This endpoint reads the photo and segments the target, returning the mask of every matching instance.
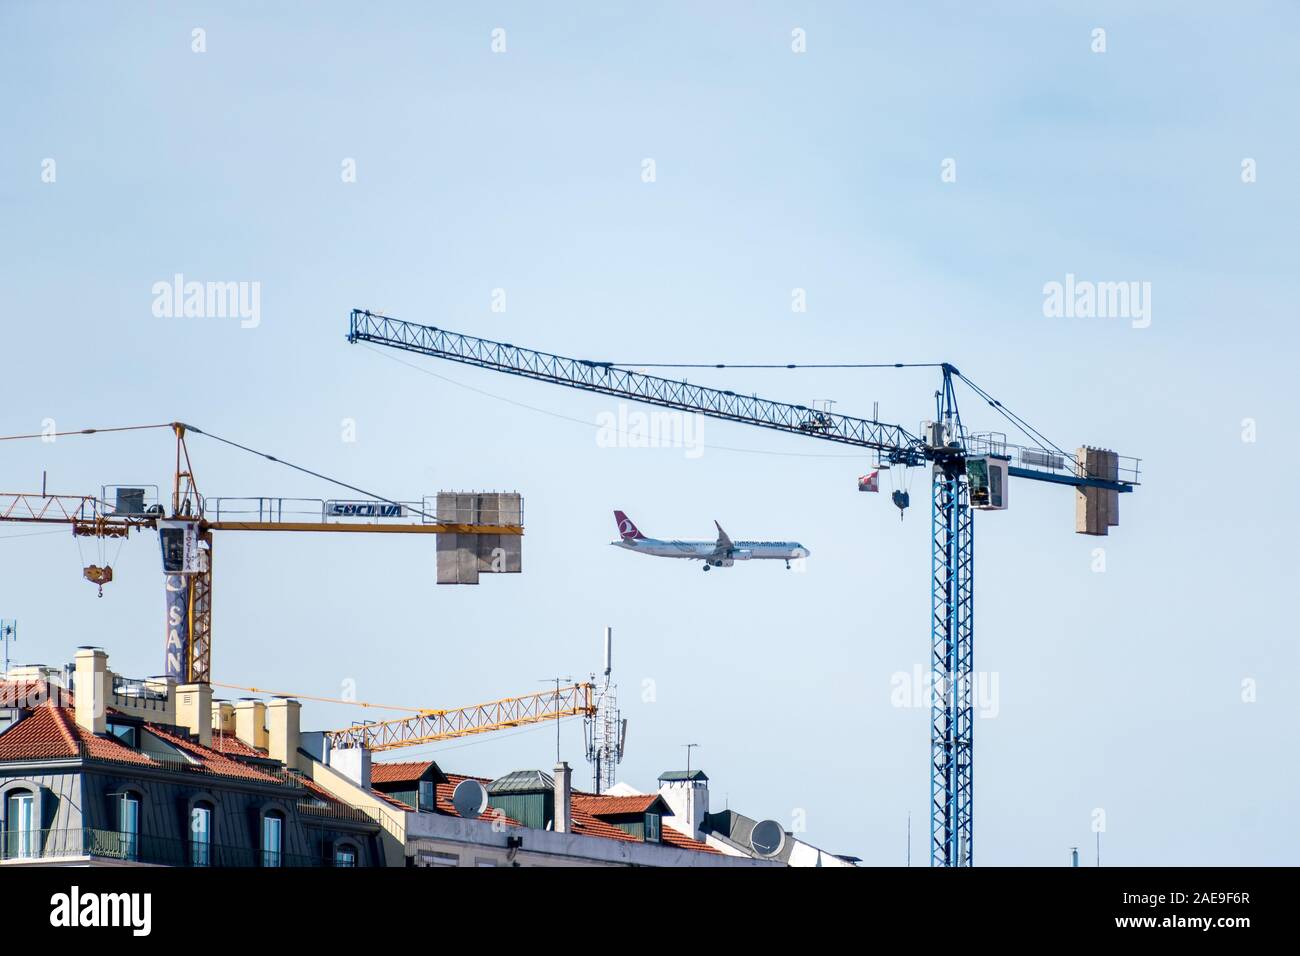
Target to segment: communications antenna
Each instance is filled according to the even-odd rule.
[[[623,758],[627,720],[621,716],[617,700],[617,685],[612,682],[612,628],[607,626],[604,632],[604,658],[603,681],[592,675],[592,683],[597,686],[595,714],[586,719],[587,759],[592,765],[594,791],[598,794],[606,792],[616,783],[617,767]]]

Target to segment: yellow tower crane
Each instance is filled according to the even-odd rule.
[[[447,710],[428,710],[410,717],[358,724],[339,730],[326,731],[324,735],[331,748],[350,748],[361,747],[374,751],[385,751],[496,731],[575,716],[592,717],[596,712],[593,683],[575,683],[550,690]]]
[[[523,534],[522,505],[517,495],[454,496],[450,515],[429,515],[421,504],[389,500],[176,421],[165,426],[138,426],[134,428],[170,428],[175,434],[176,454],[169,516],[160,504],[147,504],[139,494],[111,503],[94,496],[51,495],[46,493],[0,493],[0,521],[70,525],[74,537],[126,538],[132,530],[155,529],[159,532],[166,593],[165,674],[181,683],[211,683],[213,531],[231,531],[436,534],[463,536],[500,536],[499,555],[479,572],[519,572],[521,563],[518,536]],[[197,433],[363,494],[367,500],[348,502],[277,498],[234,499],[244,504],[222,506],[233,499],[205,499],[199,492],[186,443],[186,432]],[[101,588],[113,578],[112,566],[87,565],[83,575]],[[64,434],[93,434],[133,429],[88,429]],[[465,514],[460,513],[461,498],[470,498]]]

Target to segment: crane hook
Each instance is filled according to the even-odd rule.
[[[100,567],[96,565],[90,565],[83,570],[83,576],[88,580],[98,585],[98,597],[102,599],[103,593],[103,585],[113,580],[113,572],[111,566]]]

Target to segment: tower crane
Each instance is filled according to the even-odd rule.
[[[358,723],[346,728],[323,732],[331,748],[363,748],[373,751],[385,751],[496,731],[574,716],[592,717],[597,713],[592,683],[576,683],[551,690],[448,710],[430,710],[410,717],[374,722]]]
[[[367,496],[367,501],[345,502],[276,498],[238,499],[206,498],[199,493],[186,442],[187,433],[208,434],[193,426],[173,421],[168,426],[175,434],[176,454],[169,516],[161,504],[145,502],[142,489],[119,489],[116,503],[94,496],[51,495],[46,493],[0,493],[0,522],[70,525],[74,537],[125,538],[133,531],[158,530],[165,578],[166,612],[164,674],[180,683],[211,683],[212,613],[212,549],[214,532],[229,531],[428,534],[518,536],[524,532],[520,520],[487,521],[477,513],[451,516],[457,520],[439,521],[414,503],[379,498],[347,484],[343,486]],[[84,576],[101,588],[112,580],[112,566],[91,565],[84,569]],[[208,436],[273,461],[280,460],[213,435]],[[86,429],[78,435],[118,429]],[[290,466],[318,477],[325,477],[296,466]],[[521,505],[513,509],[521,520]]]
[[[619,367],[616,363],[570,358],[391,318],[363,310],[351,311],[347,341],[374,344],[586,391],[876,451],[879,461],[896,467],[931,466],[931,654],[930,857],[932,866],[971,866],[974,860],[973,779],[974,510],[1002,510],[1008,505],[1009,477],[1059,484],[1076,490],[1076,531],[1102,536],[1118,523],[1118,496],[1139,486],[1140,461],[1086,445],[1070,456],[948,363],[927,364],[941,374],[933,415],[916,436],[901,426],[692,384]],[[959,412],[955,388],[958,379],[1038,446],[1009,445],[1003,433],[968,434]],[[894,496],[900,509],[908,504],[905,496]],[[897,363],[874,367],[907,367]]]

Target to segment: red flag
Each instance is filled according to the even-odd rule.
[[[858,490],[862,492],[879,492],[878,469],[860,477],[858,483]]]

